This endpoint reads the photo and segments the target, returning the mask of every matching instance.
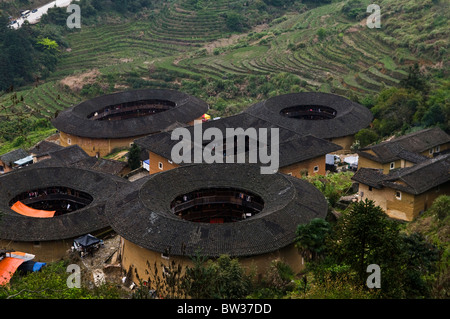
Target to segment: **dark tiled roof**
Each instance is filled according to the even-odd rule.
[[[71,165],[73,167],[78,168],[89,169],[104,173],[112,174],[115,175],[119,175],[122,171],[127,165],[127,163],[110,159],[107,159],[91,157],[86,159],[83,159]]]
[[[405,159],[414,163],[419,163],[425,160],[427,158],[417,153],[421,153],[434,147],[440,145],[450,142],[450,135],[449,135],[439,128],[430,128],[408,134],[394,139],[361,149],[358,154],[377,162],[386,163],[401,159]],[[367,153],[369,150],[375,153],[375,155]]]
[[[410,167],[397,169],[392,171],[388,174],[383,174],[380,170],[368,168],[361,168],[353,177],[354,180],[361,183],[378,188],[387,187],[400,190],[412,194],[417,195],[425,192],[430,189],[446,183],[450,180],[450,153],[433,158]]]
[[[13,164],[16,161],[26,157],[30,155],[30,154],[23,149],[19,148],[19,149],[14,150],[0,156],[0,160],[7,165]]]
[[[63,149],[64,147],[58,144],[51,142],[49,142],[44,140],[35,145],[32,149],[29,150],[29,153],[34,155],[35,156],[39,157],[40,156],[47,155],[48,153]]]
[[[105,173],[116,175],[120,173],[128,163],[113,160],[93,157],[89,156],[86,152],[77,145],[67,147],[63,147],[56,151],[50,152],[47,154],[51,157],[38,162],[32,165],[36,168],[44,167],[63,166],[84,169],[89,169]]]
[[[280,165],[281,167],[296,163],[330,153],[342,149],[337,145],[310,135],[304,136],[257,118],[248,114],[242,113],[237,115],[217,120],[202,123],[202,133],[209,128],[216,128],[220,129],[224,138],[226,137],[226,129],[231,128],[235,129],[240,128],[244,129],[253,128],[257,130],[261,128],[268,128],[269,134],[268,142],[270,139],[270,128],[278,128],[279,132],[279,139]],[[162,132],[162,133],[150,135],[136,140],[134,142],[142,148],[171,160],[171,152],[173,148],[180,141],[171,139],[171,132]],[[194,126],[185,127],[189,130],[192,139],[194,139]],[[270,144],[268,153],[270,155]],[[206,144],[210,141],[204,141]]]
[[[81,103],[62,112],[52,121],[53,125],[59,130],[63,132],[82,137],[99,138],[124,138],[140,136],[159,132],[176,122],[187,123],[202,116],[208,110],[208,106],[204,101],[181,92],[170,90],[156,90],[148,89],[146,90],[133,90],[101,96]],[[139,117],[116,121],[97,121],[88,119],[88,115],[93,113],[109,105],[113,105],[126,102],[153,99],[172,101],[176,106],[166,111],[149,116]]]
[[[128,185],[127,181],[115,176],[87,170],[63,167],[36,168],[31,166],[0,176],[0,212],[1,216],[0,229],[0,239],[20,241],[44,241],[68,239],[109,227],[108,221],[105,215],[105,205],[117,192],[120,187]],[[87,206],[74,212],[51,218],[34,218],[21,215],[10,209],[9,204],[10,200],[22,193],[32,190],[52,186],[69,187],[89,194],[95,199]]]
[[[379,169],[369,168],[361,168],[354,174],[355,175],[351,178],[357,182],[373,187],[380,189],[382,188],[382,187],[381,183],[384,177],[383,171]]]
[[[274,97],[262,102],[256,103],[243,112],[250,114],[279,126],[296,132],[302,135],[313,135],[320,138],[334,138],[352,135],[365,128],[371,123],[373,116],[369,109],[338,95],[323,93],[305,92],[307,93],[294,93]],[[333,108],[336,112],[336,116],[332,119],[316,120],[306,120],[286,117],[281,114],[281,110],[294,106],[324,106]]]
[[[122,188],[119,194],[107,207],[113,229],[126,239],[144,248],[159,252],[169,251],[173,255],[192,255],[198,252],[205,256],[211,257],[227,254],[231,256],[249,256],[276,251],[294,242],[296,229],[299,224],[307,223],[314,218],[324,218],[327,212],[327,203],[322,194],[313,186],[305,181],[281,174],[267,175],[260,174],[259,166],[244,164],[211,164],[209,165],[189,165],[146,177],[126,188]],[[250,218],[234,223],[216,224],[196,223],[183,220],[173,214],[170,208],[171,201],[181,194],[201,189],[213,188],[232,187],[247,190],[259,195],[264,200],[264,207],[262,211]]]
[[[69,146],[59,150],[50,153],[51,159],[56,160],[60,163],[67,164],[71,164],[90,157],[81,147],[77,145],[72,145],[74,146]]]

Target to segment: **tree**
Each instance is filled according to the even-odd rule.
[[[449,216],[450,216],[450,195],[442,195],[437,198],[434,201],[432,205],[429,210],[430,214],[435,215],[438,220],[443,221]]]
[[[359,19],[362,15],[366,13],[366,11],[363,3],[359,0],[350,0],[342,7],[341,12],[347,16],[349,18],[354,20]]]
[[[412,124],[416,113],[424,104],[424,96],[418,91],[405,88],[390,88],[382,91],[378,96],[376,105],[371,109],[375,119],[373,122],[373,128],[377,134],[381,137],[387,136],[400,129],[407,128]]]
[[[440,124],[444,124],[446,119],[446,115],[442,107],[438,104],[433,104],[424,114],[421,121],[424,126],[428,127]]]
[[[355,134],[355,140],[359,141],[359,147],[362,148],[368,145],[377,141],[379,137],[377,133],[371,129],[367,128],[363,128],[359,132]]]
[[[412,235],[401,234],[402,246],[402,258],[405,262],[401,274],[398,274],[401,279],[404,297],[408,298],[427,297],[430,295],[431,289],[431,274],[437,270],[437,263],[439,260],[440,254],[438,249],[433,245],[427,242],[421,234],[417,233],[410,234]]]
[[[227,27],[230,31],[242,31],[246,28],[246,24],[244,18],[244,17],[239,14],[234,12],[229,12],[231,13],[227,13],[225,22]]]
[[[128,164],[131,170],[134,170],[140,167],[140,158],[141,150],[139,146],[137,144],[133,143],[128,154]]]
[[[227,255],[222,255],[214,262],[210,262],[209,267],[212,267],[214,274],[214,279],[212,283],[214,290],[213,298],[224,299],[240,299],[245,297],[250,293],[251,283],[250,277],[246,275],[244,270],[237,259],[233,259]]]
[[[59,46],[56,41],[52,40],[48,38],[40,38],[37,40],[37,44],[41,46],[46,50],[53,52],[55,52],[58,50]]]
[[[208,259],[200,255],[197,255],[192,258],[193,267],[187,267],[186,270],[183,285],[187,295],[195,299],[206,299],[211,298],[214,294],[214,286],[210,283],[214,282],[215,272],[212,267],[208,267],[206,264]]]
[[[365,286],[367,277],[367,267],[372,264],[379,265],[381,272],[381,296],[388,298],[421,298],[429,296],[431,283],[429,279],[436,270],[439,259],[439,250],[434,246],[426,241],[423,236],[416,233],[410,235],[400,232],[399,224],[393,220],[389,219],[382,209],[372,201],[367,199],[354,204],[350,212],[339,219],[327,243],[327,250],[330,254],[328,261],[332,260],[335,265],[347,265],[357,274],[356,278],[360,286]]]
[[[428,94],[430,88],[427,80],[426,77],[420,69],[418,63],[416,63],[411,67],[410,65],[407,78],[401,80],[400,82],[400,86],[404,88],[410,89],[414,89],[421,92],[425,94]]]
[[[310,177],[305,178],[314,185],[326,198],[328,202],[330,209],[335,206],[341,197],[342,196],[346,195],[352,186],[352,182],[351,178],[353,174],[352,172],[342,172],[334,174],[330,174],[326,176],[319,175],[315,175]]]
[[[306,260],[315,260],[324,253],[326,248],[325,241],[326,237],[331,233],[331,227],[329,223],[323,219],[319,218],[315,218],[307,224],[299,225],[296,231],[296,246],[301,252],[303,256]]]
[[[358,275],[361,284],[364,284],[367,276],[366,270],[368,265],[373,264],[393,266],[396,258],[400,253],[398,239],[398,227],[396,223],[389,219],[382,209],[369,199],[354,204],[350,212],[345,214],[339,219],[333,232],[332,247],[330,250],[335,254],[337,261],[350,266]]]
[[[326,29],[322,28],[320,28],[317,32],[317,33],[319,40],[321,40],[325,38],[327,34],[327,33]]]

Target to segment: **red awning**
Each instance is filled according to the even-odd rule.
[[[56,211],[51,211],[37,210],[30,207],[26,205],[19,201],[17,201],[11,208],[11,209],[20,214],[25,216],[41,218],[46,218],[53,217]]]

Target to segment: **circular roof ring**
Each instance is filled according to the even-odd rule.
[[[51,122],[59,131],[81,137],[94,138],[130,138],[160,132],[178,122],[185,124],[201,117],[208,109],[207,103],[197,98],[176,90],[152,89],[126,91],[100,96],[83,102],[59,113]]]
[[[299,224],[307,223],[314,218],[325,218],[327,211],[327,203],[323,195],[312,185],[305,181],[279,173],[268,175],[261,175],[259,167],[251,164],[195,164],[181,167],[146,177],[133,183],[133,187],[123,189],[108,205],[108,211],[112,228],[121,236],[139,246],[154,251],[181,256],[191,256],[199,253],[208,257],[217,257],[223,254],[238,257],[257,255],[275,251],[294,243],[296,229]],[[254,196],[260,208],[248,218],[239,218],[231,222],[222,222],[219,218],[227,218],[215,215],[207,222],[204,214],[202,222],[194,221],[178,216],[174,211],[174,200],[181,199],[188,193],[194,198],[185,198],[186,203],[196,198],[205,205],[212,204],[220,197],[223,202],[225,190],[241,192]],[[236,204],[236,196],[230,195],[228,204]],[[197,191],[210,192],[197,197],[195,195]],[[244,195],[242,201],[248,200]]]
[[[302,135],[311,135],[321,138],[327,139],[347,136],[352,135],[364,128],[368,127],[373,119],[373,115],[369,109],[344,97],[338,95],[327,93],[304,92],[300,93],[293,93],[273,97],[261,102],[254,104],[243,112],[257,117],[284,128],[289,129]]]
[[[0,176],[0,211],[1,215],[0,230],[0,239],[19,241],[47,241],[69,239],[110,227],[105,214],[105,205],[115,195],[119,188],[128,185],[128,181],[116,176],[84,169],[61,167],[34,168],[28,167]],[[42,197],[44,203],[46,199],[58,200],[75,205],[79,205],[78,209],[68,210],[59,215],[43,218],[24,215],[12,209],[11,205],[18,199],[30,193],[30,200],[36,203],[34,196],[42,195],[43,190],[47,192],[47,198]],[[65,191],[71,192],[70,197]]]

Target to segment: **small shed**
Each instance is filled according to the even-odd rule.
[[[76,251],[80,252],[81,257],[83,257],[87,254],[92,253],[97,250],[98,250],[101,245],[103,245],[103,241],[100,239],[90,234],[87,234],[74,239],[73,249]]]

